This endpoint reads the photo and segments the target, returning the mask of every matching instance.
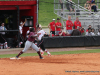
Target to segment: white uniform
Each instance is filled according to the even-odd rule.
[[[22,28],[24,27],[20,26],[19,25],[19,30],[21,35],[23,33]]]
[[[44,35],[45,33],[45,31],[43,30],[39,30],[41,31],[37,32],[41,34],[38,36],[38,40],[40,41]]]

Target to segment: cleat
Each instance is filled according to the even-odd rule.
[[[48,54],[48,56],[51,56],[51,54]]]
[[[7,49],[10,49],[10,47],[7,47]]]
[[[45,52],[41,52],[41,55],[45,54],[43,53]]]
[[[42,57],[40,57],[40,59],[45,59]]]
[[[13,60],[14,59],[20,59],[22,58],[12,57],[14,58],[9,58]]]

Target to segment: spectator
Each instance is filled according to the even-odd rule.
[[[90,2],[87,0],[88,1],[84,4],[84,8],[88,9],[89,11],[91,9]]]
[[[48,26],[50,30],[50,34],[51,33],[55,35],[55,19],[53,19],[53,20]]]
[[[66,22],[66,33],[68,30],[69,35],[70,33],[71,35],[72,31],[73,24],[71,20],[71,16],[69,16],[67,21]]]
[[[90,25],[87,27],[92,29],[92,26]],[[85,31],[88,32],[88,29]]]
[[[56,29],[56,35],[58,36],[60,31],[61,31],[62,24],[58,21],[61,19],[57,18]]]
[[[82,36],[84,32],[84,28],[82,27],[78,30],[82,33],[81,34]]]
[[[86,36],[92,36],[92,32],[91,34],[92,29],[90,28],[88,28],[88,32],[86,32]]]
[[[78,29],[78,27],[81,27],[81,22],[80,22],[78,17],[76,17],[76,21],[74,23],[74,29]]]
[[[95,3],[95,0],[91,0],[91,3]]]
[[[63,10],[63,4],[62,0],[59,0],[61,7],[61,13]]]
[[[1,49],[3,49],[3,45],[4,43],[4,48],[7,49],[11,48],[10,47],[9,48],[7,44],[5,32],[1,32],[1,33],[0,37]],[[7,30],[5,26],[4,25],[6,24],[2,23],[0,29],[2,31],[3,30]]]
[[[92,33],[91,31],[93,37],[94,35],[95,37],[95,32],[93,31],[95,31],[92,27]]]
[[[91,5],[91,9],[89,10],[94,10],[92,11],[97,12],[97,7],[95,3],[92,3]]]
[[[64,28],[62,26],[60,33],[59,31],[59,36],[67,36],[69,34],[64,32]]]
[[[67,8],[70,12],[74,11],[75,13],[75,9],[73,8],[73,4],[72,0],[67,0],[67,4],[66,5]]]
[[[97,34],[98,35],[100,35],[100,28]]]

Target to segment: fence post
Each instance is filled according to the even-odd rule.
[[[76,18],[76,12],[77,14],[76,9],[76,4],[75,7],[75,20]]]

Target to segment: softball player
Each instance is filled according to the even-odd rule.
[[[39,51],[42,53],[42,50],[45,51],[48,55],[49,56],[51,56],[50,52],[46,50],[43,43],[43,39],[42,39],[45,33],[44,29],[43,31],[42,29],[39,25],[37,28],[38,33],[37,31],[38,39],[38,41],[37,46],[41,48],[41,49],[43,49]]]
[[[12,59],[19,59],[19,56],[25,52],[31,47],[36,50],[40,58],[40,59],[44,59],[41,55],[39,49],[34,43],[34,41],[37,36],[36,32],[35,34],[35,30],[36,29],[32,28],[31,27],[29,37],[26,42],[25,45],[24,49],[15,57],[13,58],[9,58]]]
[[[0,40],[1,46],[0,44],[1,49],[3,49],[3,45],[4,43],[4,48],[7,49],[11,48],[9,47],[8,47],[6,39],[5,32],[0,32],[1,33],[0,36]],[[4,27],[4,23],[2,23],[0,29],[1,30],[7,30],[5,26]]]
[[[24,43],[24,39],[22,35],[23,31],[22,29],[24,25],[27,20],[25,18],[25,22],[23,22],[25,23],[21,22],[19,27],[20,37],[20,41],[19,46],[20,48],[22,43],[23,44]]]

